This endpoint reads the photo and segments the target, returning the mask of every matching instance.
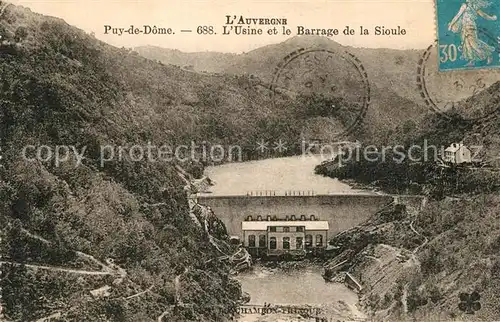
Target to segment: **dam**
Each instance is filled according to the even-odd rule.
[[[239,196],[235,195],[225,196],[218,196],[202,195],[198,196],[198,202],[211,208],[214,212],[225,224],[229,234],[241,236],[241,223],[250,215],[254,221],[259,215],[264,221],[267,216],[282,218],[294,216],[299,219],[303,214],[309,219],[312,215],[316,219],[329,221],[329,235],[337,233],[360,224],[365,221],[372,215],[394,201],[393,196],[370,193],[351,193],[349,194],[336,194],[288,196]]]
[[[421,196],[388,195],[371,191],[354,189],[347,184],[334,179],[321,176],[314,173],[314,167],[322,161],[312,157],[303,158],[299,156],[226,164],[207,168],[206,173],[209,178],[214,181],[214,185],[210,187],[204,192],[197,195],[198,203],[211,207],[217,217],[223,221],[227,228],[230,235],[236,235],[241,237],[241,223],[250,215],[254,221],[259,215],[264,221],[268,216],[282,218],[294,216],[299,219],[304,215],[308,219],[313,215],[315,219],[329,221],[329,236],[353,227],[364,222],[372,215],[392,202],[408,204],[419,207]]]

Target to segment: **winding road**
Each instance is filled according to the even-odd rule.
[[[423,247],[429,242],[429,239],[425,236],[420,233],[415,229],[413,225],[417,218],[418,214],[418,210],[415,209],[415,208],[408,206],[407,205],[407,210],[409,214],[413,217],[413,220],[411,221],[409,226],[412,231],[417,235],[420,237],[424,238],[424,242],[413,250],[413,254],[415,254]]]
[[[0,264],[10,264],[16,266],[23,266],[23,265],[28,268],[37,269],[47,270],[52,271],[56,271],[76,274],[87,275],[113,275],[115,274],[111,272],[95,271],[80,270],[64,268],[62,267],[48,266],[29,264],[20,263],[8,261],[0,261]]]

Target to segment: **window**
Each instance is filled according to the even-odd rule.
[[[297,228],[296,226],[296,231],[299,232],[304,232],[304,227],[302,226],[298,226]]]
[[[255,247],[256,245],[256,239],[255,235],[249,235],[248,240],[248,246],[251,247]]]
[[[288,214],[285,218],[285,221],[289,221],[289,217]]]
[[[288,250],[290,249],[290,237],[283,237],[283,249]]]
[[[296,240],[296,249],[303,249],[303,238],[301,237],[297,237]]]
[[[312,245],[312,235],[306,235],[305,238],[305,246],[307,247],[311,247]]]
[[[240,243],[240,238],[238,237],[231,237],[230,239],[230,243],[233,245],[240,245],[241,241]]]
[[[247,221],[252,221],[252,216],[248,216],[247,219]]]
[[[273,221],[277,221],[278,220],[276,215],[274,215],[272,219]]]
[[[277,248],[276,237],[270,237],[269,248],[271,249],[275,249]]]
[[[259,235],[259,247],[261,248],[265,248],[266,246],[266,235]]]
[[[262,221],[262,216],[258,215],[260,216],[257,216],[257,221]]]
[[[323,245],[323,236],[321,235],[316,235],[316,246],[318,247],[322,247]]]
[[[272,226],[268,229],[270,229],[270,232],[276,232],[276,226]]]
[[[296,220],[296,216],[294,215],[292,215],[291,218],[292,221],[295,221]]]
[[[315,221],[315,216],[313,215],[311,215],[310,218],[311,221]]]
[[[290,232],[290,227],[283,227],[283,232]]]
[[[306,216],[305,215],[301,215],[301,216],[300,220],[303,221],[307,220],[306,219]]]
[[[271,221],[271,217],[269,214],[267,217],[267,221]]]

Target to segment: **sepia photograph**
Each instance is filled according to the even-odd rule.
[[[251,0],[247,1],[217,0],[0,0],[0,321],[247,322],[353,322],[500,321],[500,23],[499,0]]]

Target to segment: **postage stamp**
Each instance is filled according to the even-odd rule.
[[[500,56],[499,52],[500,40],[500,22],[498,18],[500,11],[500,5],[498,1],[482,0],[437,0],[437,6],[436,10],[437,16],[439,63],[439,70],[444,71],[449,70],[468,69],[496,68],[500,67]]]

